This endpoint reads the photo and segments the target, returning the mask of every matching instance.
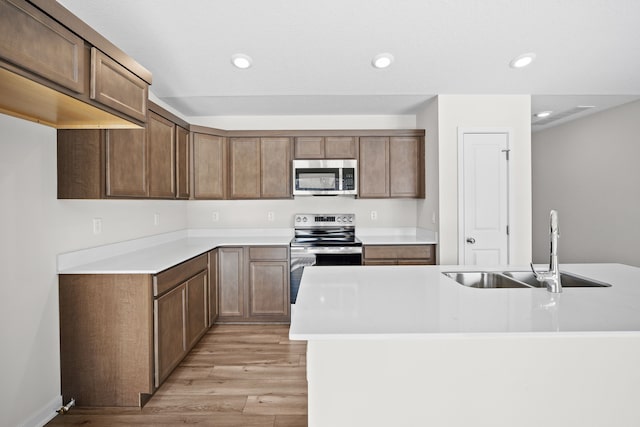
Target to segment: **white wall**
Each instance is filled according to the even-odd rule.
[[[551,209],[558,209],[561,235],[559,242],[559,256],[561,263],[578,262],[616,262],[640,266],[640,228],[639,224],[640,212],[640,102],[634,102],[532,134],[533,194],[533,250],[535,262],[548,263],[549,242],[548,237],[548,216]]]
[[[418,226],[433,231],[437,231],[438,213],[439,187],[438,147],[439,143],[438,110],[438,98],[436,97],[428,103],[423,110],[418,113],[416,117],[416,124],[418,128],[425,129],[425,200],[418,200]],[[435,215],[435,223],[433,220]]]
[[[54,129],[4,115],[0,115],[0,216],[0,286],[3,296],[0,300],[0,340],[1,344],[0,383],[0,426],[37,425],[51,416],[61,403],[60,391],[58,294],[56,268],[56,254],[63,252],[186,228],[186,202],[163,201],[73,201],[56,199],[56,133]],[[92,220],[95,216],[103,219],[103,233],[97,236],[92,234]],[[160,213],[160,226],[153,226],[153,213]]]
[[[222,227],[243,228],[291,228],[293,224],[293,215],[299,213],[355,213],[357,227],[416,227],[416,200],[410,199],[377,200],[373,199],[357,199],[345,197],[297,197],[292,200],[258,200],[190,201],[188,205],[188,223],[190,228],[218,228]],[[274,212],[274,221],[269,221],[267,217],[268,212]],[[371,211],[377,211],[377,220],[371,220]],[[219,221],[213,222],[213,212],[218,212]]]
[[[531,150],[530,95],[438,95],[438,132],[439,236],[439,252],[441,264],[458,264],[458,140],[458,128],[475,127],[508,128],[512,130],[514,139],[511,143],[510,162],[510,182],[512,198],[510,202],[511,264],[529,264],[531,257]]]

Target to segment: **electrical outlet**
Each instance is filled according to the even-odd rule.
[[[275,213],[271,211],[267,212],[267,220],[271,222],[273,222],[275,219]]]
[[[158,213],[154,213],[153,218],[153,222],[154,226],[158,226],[160,223],[160,214]]]
[[[377,220],[377,211],[370,211],[370,216],[371,220]]]
[[[212,211],[212,217],[211,217],[213,222],[218,222],[219,220],[219,213],[218,211],[214,211],[213,213]]]
[[[93,218],[92,222],[93,228],[93,234],[97,235],[100,234],[101,234],[102,228],[102,222],[101,218]]]

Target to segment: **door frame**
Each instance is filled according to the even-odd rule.
[[[476,134],[496,134],[498,133],[507,135],[507,149],[511,156],[513,135],[513,129],[509,127],[464,127],[458,126],[458,148],[458,169],[457,173],[458,189],[458,237],[457,241],[458,249],[458,264],[463,264],[465,260],[464,212],[464,135],[473,133]],[[507,224],[509,228],[509,233],[507,236],[507,264],[509,264],[512,258],[512,250],[511,237],[513,228],[511,214],[513,210],[512,204],[514,199],[512,192],[513,185],[511,181],[512,177],[510,171],[510,163],[508,160],[507,165]]]

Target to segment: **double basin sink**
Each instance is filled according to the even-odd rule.
[[[506,271],[502,272],[443,272],[444,275],[467,287],[480,288],[545,288],[547,284],[538,281],[532,272],[528,271]],[[561,284],[563,288],[583,287],[609,287],[612,285],[595,280],[586,278],[572,274],[560,272]]]

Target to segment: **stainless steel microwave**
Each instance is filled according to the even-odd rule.
[[[357,195],[357,160],[349,159],[342,160],[338,159],[333,159],[329,160],[293,160],[293,195]]]

